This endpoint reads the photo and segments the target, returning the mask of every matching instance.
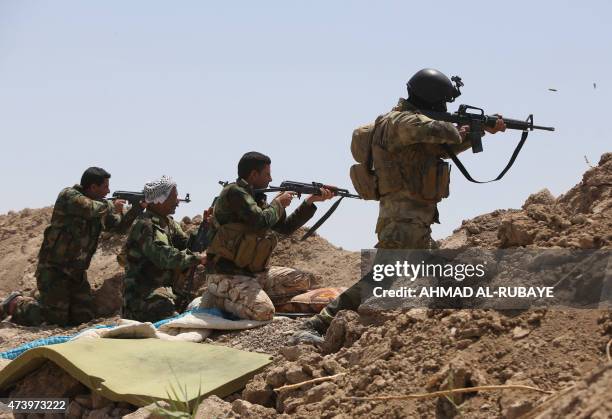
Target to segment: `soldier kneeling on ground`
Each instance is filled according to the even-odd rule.
[[[293,192],[284,192],[277,195],[270,203],[266,203],[266,195],[255,190],[267,188],[271,181],[270,158],[258,152],[248,152],[238,162],[238,180],[224,187],[215,204],[209,232],[208,263],[207,267],[208,287],[202,298],[201,306],[220,308],[240,318],[263,321],[271,320],[275,312],[274,303],[282,303],[294,296],[310,289],[313,275],[289,268],[275,267],[268,268],[269,259],[277,243],[276,232],[289,235],[305,224],[314,215],[316,208],[313,202],[329,200],[334,195],[330,190],[323,188],[320,195],[311,195],[288,217],[284,209],[289,206],[294,196]]]
[[[111,175],[102,168],[90,167],[83,173],[80,184],[63,189],[55,202],[50,225],[46,228],[42,245],[38,257],[38,265],[35,273],[39,295],[37,299],[24,296],[19,292],[14,292],[5,299],[1,309],[2,317],[10,315],[13,322],[28,326],[37,326],[44,322],[62,326],[86,323],[95,317],[90,284],[87,279],[87,270],[97,247],[99,236],[103,230],[116,233],[125,233],[135,218],[142,212],[142,208],[136,205],[126,214],[122,215],[124,202],[117,200],[114,204],[104,198],[109,192],[109,179]]]
[[[189,237],[171,217],[179,203],[176,183],[168,177],[164,176],[158,180],[148,183],[144,187],[144,194],[147,205],[146,211],[137,218],[130,231],[124,250],[126,276],[124,285],[124,295],[123,318],[153,322],[177,315],[181,304],[177,299],[178,290],[174,288],[183,275],[189,275],[197,266],[206,264],[206,253],[192,253],[187,247]]]

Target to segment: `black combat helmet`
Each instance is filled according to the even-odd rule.
[[[436,110],[446,110],[446,102],[453,102],[461,93],[459,89],[463,84],[459,77],[452,77],[452,81],[455,81],[455,86],[448,77],[438,70],[429,69],[423,69],[414,74],[407,83],[409,97],[409,101],[417,106],[424,106]]]

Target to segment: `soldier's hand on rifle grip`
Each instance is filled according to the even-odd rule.
[[[292,199],[294,198],[295,194],[294,192],[287,191],[285,192],[280,193],[273,199],[278,201],[284,208],[288,207],[291,203]]]
[[[503,116],[500,114],[493,114],[499,118],[496,120],[495,127],[491,128],[485,126],[485,130],[489,133],[494,134],[498,132],[503,132],[506,130],[506,126],[504,121],[503,120]]]
[[[123,209],[126,202],[125,200],[117,199],[115,200],[114,201],[114,208],[117,213],[121,214],[123,213]]]
[[[315,202],[319,202],[331,199],[335,195],[333,191],[329,189],[325,188],[320,188],[321,194],[313,195],[309,195],[306,201],[308,204],[312,204]]]
[[[465,141],[467,135],[470,131],[470,129],[469,125],[464,125],[457,128],[461,137],[462,141]]]

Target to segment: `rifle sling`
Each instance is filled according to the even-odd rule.
[[[512,155],[509,161],[505,167],[498,176],[494,179],[486,181],[479,181],[472,178],[472,177],[465,167],[456,155],[452,150],[447,144],[442,144],[442,146],[463,175],[468,181],[481,184],[488,183],[500,180],[513,165],[518,155],[526,140],[528,135],[528,131],[523,131],[521,138]]]
[[[342,195],[330,208],[309,230],[305,233],[301,239],[301,242],[305,240],[313,234],[314,234],[317,229],[330,217],[337,208],[344,197]]]

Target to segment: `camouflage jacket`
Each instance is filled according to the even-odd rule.
[[[285,210],[279,202],[275,200],[268,204],[266,194],[256,194],[247,182],[242,179],[237,179],[237,181],[228,185],[223,189],[214,206],[214,221],[207,235],[210,243],[216,233],[215,222],[221,225],[231,223],[241,223],[246,224],[256,229],[268,229],[286,235],[291,234],[306,223],[316,213],[316,206],[304,202],[288,217]],[[226,273],[245,273],[229,261],[223,260],[214,267],[206,267],[211,271]]]
[[[457,129],[452,123],[434,120],[420,113],[418,109],[404,99],[400,99],[397,105],[388,113],[381,118],[387,126],[377,142],[385,144],[389,152],[401,151],[407,148],[418,149],[444,159],[450,158],[439,144],[447,144],[456,154],[466,150],[471,146],[470,141],[463,141]]]
[[[135,206],[124,215],[115,213],[113,204],[106,200],[94,200],[86,197],[80,184],[63,189],[60,193],[54,206],[50,225],[46,228],[42,245],[39,254],[39,267],[52,266],[68,272],[83,271],[88,269],[92,257],[96,250],[100,233],[106,231],[120,233],[125,233],[133,221],[142,211],[139,206]]]
[[[412,199],[425,203],[434,204],[449,195],[450,166],[441,159],[449,158],[441,144],[449,146],[456,154],[466,150],[471,146],[470,141],[463,141],[456,127],[451,123],[433,120],[424,115],[404,99],[400,99],[398,105],[391,111],[377,118],[372,139],[372,151],[373,165],[377,174],[377,184],[381,199]]]
[[[150,290],[160,287],[172,287],[177,279],[192,267],[198,265],[201,257],[186,249],[189,237],[181,228],[179,224],[170,217],[161,216],[151,211],[147,210],[137,218],[129,232],[127,241],[124,248],[126,264],[125,268],[126,274],[125,284],[127,292],[136,287]]]

